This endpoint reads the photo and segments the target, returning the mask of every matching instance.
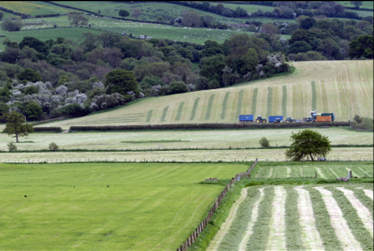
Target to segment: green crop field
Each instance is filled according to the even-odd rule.
[[[69,250],[73,249],[98,250],[173,250],[190,234],[205,215],[210,205],[224,187],[217,185],[203,185],[197,184],[207,178],[230,179],[234,175],[248,169],[248,165],[234,164],[128,164],[121,163],[94,164],[66,164],[20,165],[0,164],[0,196],[1,200],[0,215],[0,250]]]
[[[373,9],[373,1],[362,1],[362,5],[359,7],[362,8]],[[336,3],[339,3],[346,7],[355,7],[352,3],[352,1],[336,1]]]
[[[304,129],[262,129],[260,130],[199,130],[193,131],[189,130],[153,131],[104,132],[85,132],[63,133],[31,133],[27,138],[22,137],[17,145],[18,150],[36,150],[47,149],[50,142],[56,142],[61,148],[68,149],[151,149],[209,148],[232,148],[260,147],[259,141],[263,136],[270,140],[270,146],[290,146],[290,135]],[[310,128],[326,136],[327,136],[333,145],[349,144],[354,145],[358,145],[373,144],[373,132],[363,132],[333,127],[335,128]],[[10,137],[4,133],[0,133],[0,151],[7,151],[7,144],[10,142],[15,142],[15,138]]]
[[[243,189],[240,197],[234,204],[230,211],[229,216],[222,225],[206,250],[210,251],[239,250],[309,250],[313,249],[320,250],[373,250],[373,184],[366,183],[309,185],[298,186],[294,185],[258,186],[251,186]]]
[[[62,37],[66,39],[70,39],[78,42],[81,37],[82,33],[89,32],[97,35],[101,33],[101,31],[93,29],[85,28],[78,28],[72,27],[70,28],[49,29],[31,30],[26,30],[18,32],[14,32],[2,31],[2,35],[3,33],[7,37],[0,37],[0,50],[4,50],[5,48],[3,41],[6,38],[10,39],[11,41],[15,41],[19,43],[22,41],[25,36],[30,36],[35,37],[43,41],[50,39],[56,40],[57,37]]]
[[[42,126],[60,126],[65,129],[73,125],[110,125],[133,124],[164,124],[187,123],[233,123],[238,122],[238,110],[242,114],[252,114],[254,90],[258,90],[255,103],[256,111],[255,117],[260,114],[266,116],[270,104],[272,116],[282,114],[286,109],[287,115],[298,119],[309,116],[314,104],[316,104],[317,112],[328,112],[335,113],[336,121],[348,121],[350,117],[350,108],[352,116],[357,115],[369,117],[373,117],[373,60],[358,60],[356,61],[321,61],[299,62],[292,63],[296,69],[292,74],[242,84],[226,88],[193,92],[160,97],[148,98],[128,106],[110,111],[79,118],[50,123]],[[178,115],[179,120],[176,120],[177,111],[181,102],[184,102],[182,114]],[[131,122],[126,122],[125,118],[137,115]],[[224,102],[226,112],[224,118],[221,117]],[[269,86],[274,89],[269,101]],[[282,89],[285,84],[287,88],[287,92],[285,97]],[[317,95],[316,100],[312,98],[314,88]],[[209,104],[209,98],[214,94],[214,100]],[[224,101],[226,92],[230,92],[229,97]],[[209,105],[210,117],[206,119]],[[165,116],[163,109],[168,106]],[[315,84],[315,88],[311,87],[313,80]],[[152,109],[151,118],[147,117]],[[238,98],[243,93],[242,101]],[[286,100],[286,107],[281,103]],[[164,115],[165,120],[161,121]]]
[[[30,16],[41,15],[62,14],[66,14],[66,13],[71,11],[70,9],[64,8],[57,6],[51,5],[45,2],[41,1],[0,1],[0,6],[4,7],[11,10],[25,14],[32,15]]]

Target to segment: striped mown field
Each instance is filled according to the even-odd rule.
[[[208,247],[208,251],[238,250],[242,251],[247,250],[373,250],[373,184],[364,183],[350,184],[342,184],[309,185],[301,186],[286,185],[268,186],[255,186],[242,189],[241,196],[234,204],[230,211],[230,216],[222,226]]]
[[[225,88],[186,93],[160,97],[148,98],[118,109],[98,114],[74,119],[50,123],[42,126],[61,126],[64,130],[73,125],[111,125],[134,124],[164,124],[187,123],[233,123],[238,122],[238,114],[250,114],[266,116],[273,115],[291,116],[298,119],[309,116],[312,109],[317,109],[317,112],[324,112],[335,113],[336,121],[347,121],[350,117],[350,107],[352,118],[355,114],[366,117],[373,117],[373,60],[358,60],[356,61],[320,61],[298,62],[292,63],[296,68],[295,72],[289,75],[270,78]]]

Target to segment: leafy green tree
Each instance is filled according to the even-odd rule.
[[[260,146],[264,148],[270,147],[270,143],[268,139],[264,137],[262,137],[259,141]]]
[[[312,38],[310,34],[305,30],[301,29],[298,29],[293,32],[291,37],[289,41],[289,43],[290,45],[298,41],[304,41],[308,43]]]
[[[324,136],[317,132],[309,129],[307,129],[296,133],[292,133],[291,139],[292,143],[289,149],[285,153],[286,157],[293,161],[300,161],[308,156],[313,162],[316,157],[325,157],[331,150],[331,143],[327,136]]]
[[[200,73],[201,76],[205,77],[210,80],[217,80],[220,84],[222,81],[222,71],[226,65],[225,61],[225,57],[221,54],[219,54],[214,56],[206,58],[203,62],[203,65],[201,70]]]
[[[1,22],[1,26],[2,30],[11,31],[20,31],[20,30],[22,26],[22,19],[20,18],[16,18],[14,21],[12,17],[8,17],[10,18],[6,18]]]
[[[49,150],[52,151],[56,151],[60,148],[59,147],[55,142],[51,142],[49,145]]]
[[[70,78],[66,75],[61,75],[59,78],[58,84],[57,86],[63,85],[68,82],[71,82]]]
[[[300,28],[305,30],[309,30],[308,29],[313,27],[316,22],[317,21],[313,18],[308,17],[308,18],[305,19],[300,22]]]
[[[70,24],[71,25],[75,25],[76,27],[80,25],[86,25],[88,24],[88,20],[82,13],[76,12],[68,12],[67,15],[69,21],[71,21]]]
[[[42,81],[42,79],[39,74],[35,71],[31,69],[27,68],[29,69],[26,69],[19,74],[18,73],[17,79],[25,83],[28,81],[34,83],[38,81]]]
[[[34,37],[31,37],[27,36],[26,38],[25,36],[21,42],[20,41],[19,48],[22,49],[26,46],[32,48],[41,53],[46,53],[49,47],[48,44],[45,43]]]
[[[0,102],[0,122],[5,122],[4,118],[3,116],[9,112],[9,108],[11,108],[3,102]]]
[[[258,55],[256,51],[252,48],[250,48],[246,53],[246,54],[241,57],[244,63],[244,67],[245,69],[243,73],[244,74],[250,71],[256,70],[255,69],[255,68],[259,63]]]
[[[106,88],[106,93],[109,94],[116,93],[116,92],[126,97],[128,96],[127,92],[133,91],[138,97],[139,93],[139,84],[137,81],[133,71],[128,71],[121,69],[115,69],[107,74],[106,76],[106,80],[104,84]]]
[[[169,94],[173,94],[180,93],[188,92],[188,89],[186,84],[182,82],[178,81],[174,81],[170,83],[169,92]]]
[[[118,15],[124,18],[129,16],[131,14],[126,10],[119,10],[119,11]]]
[[[199,56],[200,56],[200,58],[204,57],[208,57],[213,56],[219,54],[224,54],[224,52],[221,46],[215,41],[208,40],[204,42],[204,48],[201,52]]]
[[[42,108],[37,102],[33,101],[25,105],[26,106],[22,109],[24,114],[26,115],[28,121],[29,120],[34,121],[34,120],[38,120],[43,116],[43,112]]]
[[[349,45],[349,57],[352,58],[357,58],[364,57],[369,59],[373,59],[373,36],[367,35],[363,35],[352,41]]]
[[[37,94],[39,91],[37,87],[35,86],[29,86],[25,88],[25,90],[24,94],[27,95]]]
[[[12,142],[11,142],[7,144],[9,152],[16,152],[17,150],[17,146]]]
[[[307,42],[303,41],[298,41],[294,43],[289,47],[288,53],[292,53],[295,54],[300,53],[307,52],[312,50],[312,48]]]
[[[34,131],[32,125],[26,122],[25,116],[15,111],[13,111],[5,114],[4,113],[3,118],[6,122],[6,126],[4,130],[5,133],[8,133],[9,136],[15,135],[17,144],[19,141],[19,137],[25,136]]]

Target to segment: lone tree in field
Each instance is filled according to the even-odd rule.
[[[82,13],[76,12],[68,12],[67,15],[69,21],[71,21],[70,23],[71,25],[75,25],[76,27],[80,25],[86,25],[88,24],[88,20]]]
[[[15,111],[13,111],[5,114],[4,113],[3,118],[6,122],[6,127],[4,130],[5,133],[8,133],[9,136],[15,135],[17,144],[19,141],[18,137],[27,135],[29,133],[34,131],[32,125],[26,122],[25,116]]]
[[[126,10],[119,10],[119,11],[118,15],[124,18],[129,16],[131,14]]]
[[[324,136],[317,132],[309,129],[307,129],[294,134],[293,132],[291,138],[292,143],[289,149],[285,153],[287,158],[291,159],[291,161],[300,161],[306,157],[310,157],[313,162],[316,157],[325,157],[331,150],[331,143],[327,136]]]

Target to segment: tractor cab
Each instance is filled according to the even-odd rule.
[[[296,121],[296,119],[292,118],[289,116],[288,116],[285,121],[285,123],[295,123]]]
[[[311,116],[307,118],[306,121],[307,122],[316,122],[316,118]]]
[[[256,123],[266,123],[267,119],[266,121],[266,118],[264,118],[260,115],[259,114],[256,120]]]

